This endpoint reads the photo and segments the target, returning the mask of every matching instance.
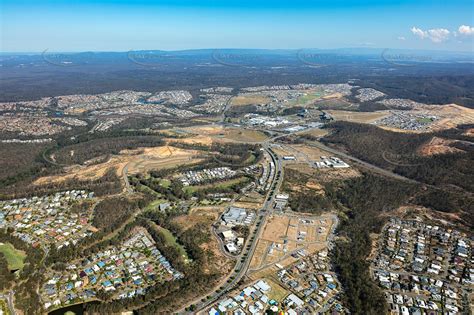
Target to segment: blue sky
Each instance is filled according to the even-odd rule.
[[[174,50],[204,48],[262,48],[279,49],[360,47],[426,49],[461,51],[474,51],[474,1],[468,0],[365,1],[317,0],[265,1],[261,0],[245,1],[228,0],[220,1],[153,1],[139,0],[135,1],[103,0],[90,1],[12,0],[1,0],[1,52],[8,52],[75,51],[124,51],[144,49]]]

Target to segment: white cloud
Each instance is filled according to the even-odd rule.
[[[421,39],[429,38],[432,42],[436,43],[440,43],[448,39],[450,34],[450,31],[446,29],[440,28],[427,30],[425,31],[421,29],[416,27],[412,27],[411,31],[413,34]]]
[[[468,35],[466,36],[473,35],[474,35],[474,27],[466,25],[461,25],[458,29],[459,34],[464,35]]]
[[[407,39],[403,36],[399,36],[398,39],[399,40],[404,41]]]
[[[424,31],[418,28],[414,27],[412,27],[411,32],[415,35],[421,38],[421,39],[425,39],[423,38],[427,37],[427,32]]]

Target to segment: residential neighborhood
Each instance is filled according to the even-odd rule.
[[[374,280],[385,290],[387,301],[392,311],[396,314],[429,314],[433,313],[456,314],[467,310],[473,301],[472,289],[474,282],[473,255],[473,240],[465,234],[454,229],[416,221],[392,219],[384,228],[371,269]]]
[[[228,167],[219,167],[217,168],[209,169],[205,169],[197,171],[188,171],[183,174],[178,175],[180,178],[184,186],[195,185],[211,181],[218,180],[228,179],[233,177],[238,173]]]
[[[277,271],[273,268],[274,274],[265,278],[255,280],[228,294],[206,311],[209,315],[232,314],[241,315],[246,314],[253,315],[270,313],[275,314],[346,314],[347,310],[340,300],[341,296],[340,285],[334,272],[330,270],[328,253],[326,249],[308,256],[304,250],[294,254],[298,259],[295,263],[285,268],[279,264],[275,264]]]
[[[69,191],[59,192],[52,195],[31,197],[4,201],[0,201],[0,228],[5,227],[9,227],[14,229],[13,235],[21,239],[27,243],[37,247],[49,244],[55,244],[57,248],[76,244],[79,240],[88,236],[98,230],[90,224],[92,216],[92,206],[86,207],[85,211],[71,211],[74,204],[90,201],[94,197],[94,193],[81,190],[71,190]]]
[[[174,269],[168,261],[157,248],[151,236],[143,228],[139,228],[133,235],[119,246],[114,246],[85,258],[69,264],[64,272],[55,272],[47,276],[47,280],[42,287],[40,294],[45,310],[81,301],[93,300],[100,291],[108,293],[115,299],[128,298],[144,294],[148,287],[156,283],[175,280],[183,277],[182,273]]]
[[[277,274],[278,278],[285,288],[292,292],[290,300],[292,301],[295,309],[299,314],[303,314],[323,313],[329,311],[333,314],[344,313],[344,308],[340,299],[341,286],[339,283],[335,274],[331,269],[327,250],[325,249],[308,256],[305,251],[298,251],[292,254],[300,260],[286,268],[281,268]]]

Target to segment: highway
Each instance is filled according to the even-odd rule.
[[[247,251],[248,243],[234,267],[234,272],[227,278],[234,277],[232,281],[221,286],[222,290],[212,293],[206,301],[196,305],[196,310],[193,312],[200,312],[214,303],[223,296],[235,288],[238,283],[247,273],[252,258],[256,248],[257,242],[263,231],[267,219],[272,213],[275,193],[279,191],[283,178],[282,165],[279,159],[270,149],[271,144],[276,140],[282,137],[287,136],[291,134],[278,135],[260,143],[265,151],[270,155],[275,165],[275,171],[271,186],[261,211],[260,222],[257,218],[257,226],[251,238],[250,248]],[[418,182],[394,173],[363,161],[338,150],[329,147],[319,142],[306,143],[306,144],[352,161],[370,170],[383,175],[407,182],[414,183]],[[335,216],[335,222],[327,240],[328,247],[330,250],[333,246],[333,239],[338,222],[337,216]],[[280,175],[277,180],[278,173]],[[274,190],[274,194],[270,193]]]
[[[263,231],[267,217],[272,213],[274,198],[275,194],[271,194],[272,190],[278,191],[283,179],[282,172],[282,166],[279,160],[269,149],[268,144],[264,144],[263,147],[270,156],[275,164],[275,171],[269,191],[266,196],[266,199],[260,212],[263,214],[258,217],[257,216],[256,227],[250,237],[251,243],[247,244],[243,251],[234,268],[233,274],[229,275],[234,277],[232,281],[223,285],[223,289],[218,292],[215,292],[210,295],[206,302],[198,304],[194,312],[199,312],[212,304],[235,287],[238,283],[246,274],[256,248],[257,243]]]
[[[309,142],[304,144],[305,145],[317,148],[334,154],[357,163],[358,164],[377,173],[400,180],[411,183],[416,184],[422,184],[417,181],[400,175],[361,160],[357,158],[335,149],[327,146],[319,142]]]

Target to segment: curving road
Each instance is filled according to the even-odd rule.
[[[276,170],[272,179],[271,186],[261,211],[262,215],[257,218],[256,227],[250,237],[251,242],[245,247],[241,255],[234,268],[233,273],[229,277],[233,277],[232,281],[223,285],[223,289],[217,292],[212,293],[206,301],[196,305],[196,310],[193,312],[199,312],[215,302],[224,295],[233,289],[246,274],[256,248],[257,242],[260,237],[267,218],[272,212],[272,207],[274,200],[274,194],[270,194],[273,189],[278,190],[282,182],[283,176],[280,175],[277,180],[277,175],[282,169],[281,163],[277,158],[269,149],[268,145],[264,143],[263,147],[270,156],[275,164],[275,168]],[[193,301],[190,305],[195,303],[197,301]],[[200,302],[202,297],[198,297]]]
[[[13,301],[14,295],[14,290],[13,292],[12,290],[7,293],[9,294],[0,294],[0,299],[4,299],[8,302],[7,303],[9,310],[10,314],[15,315],[16,315],[16,312]]]

